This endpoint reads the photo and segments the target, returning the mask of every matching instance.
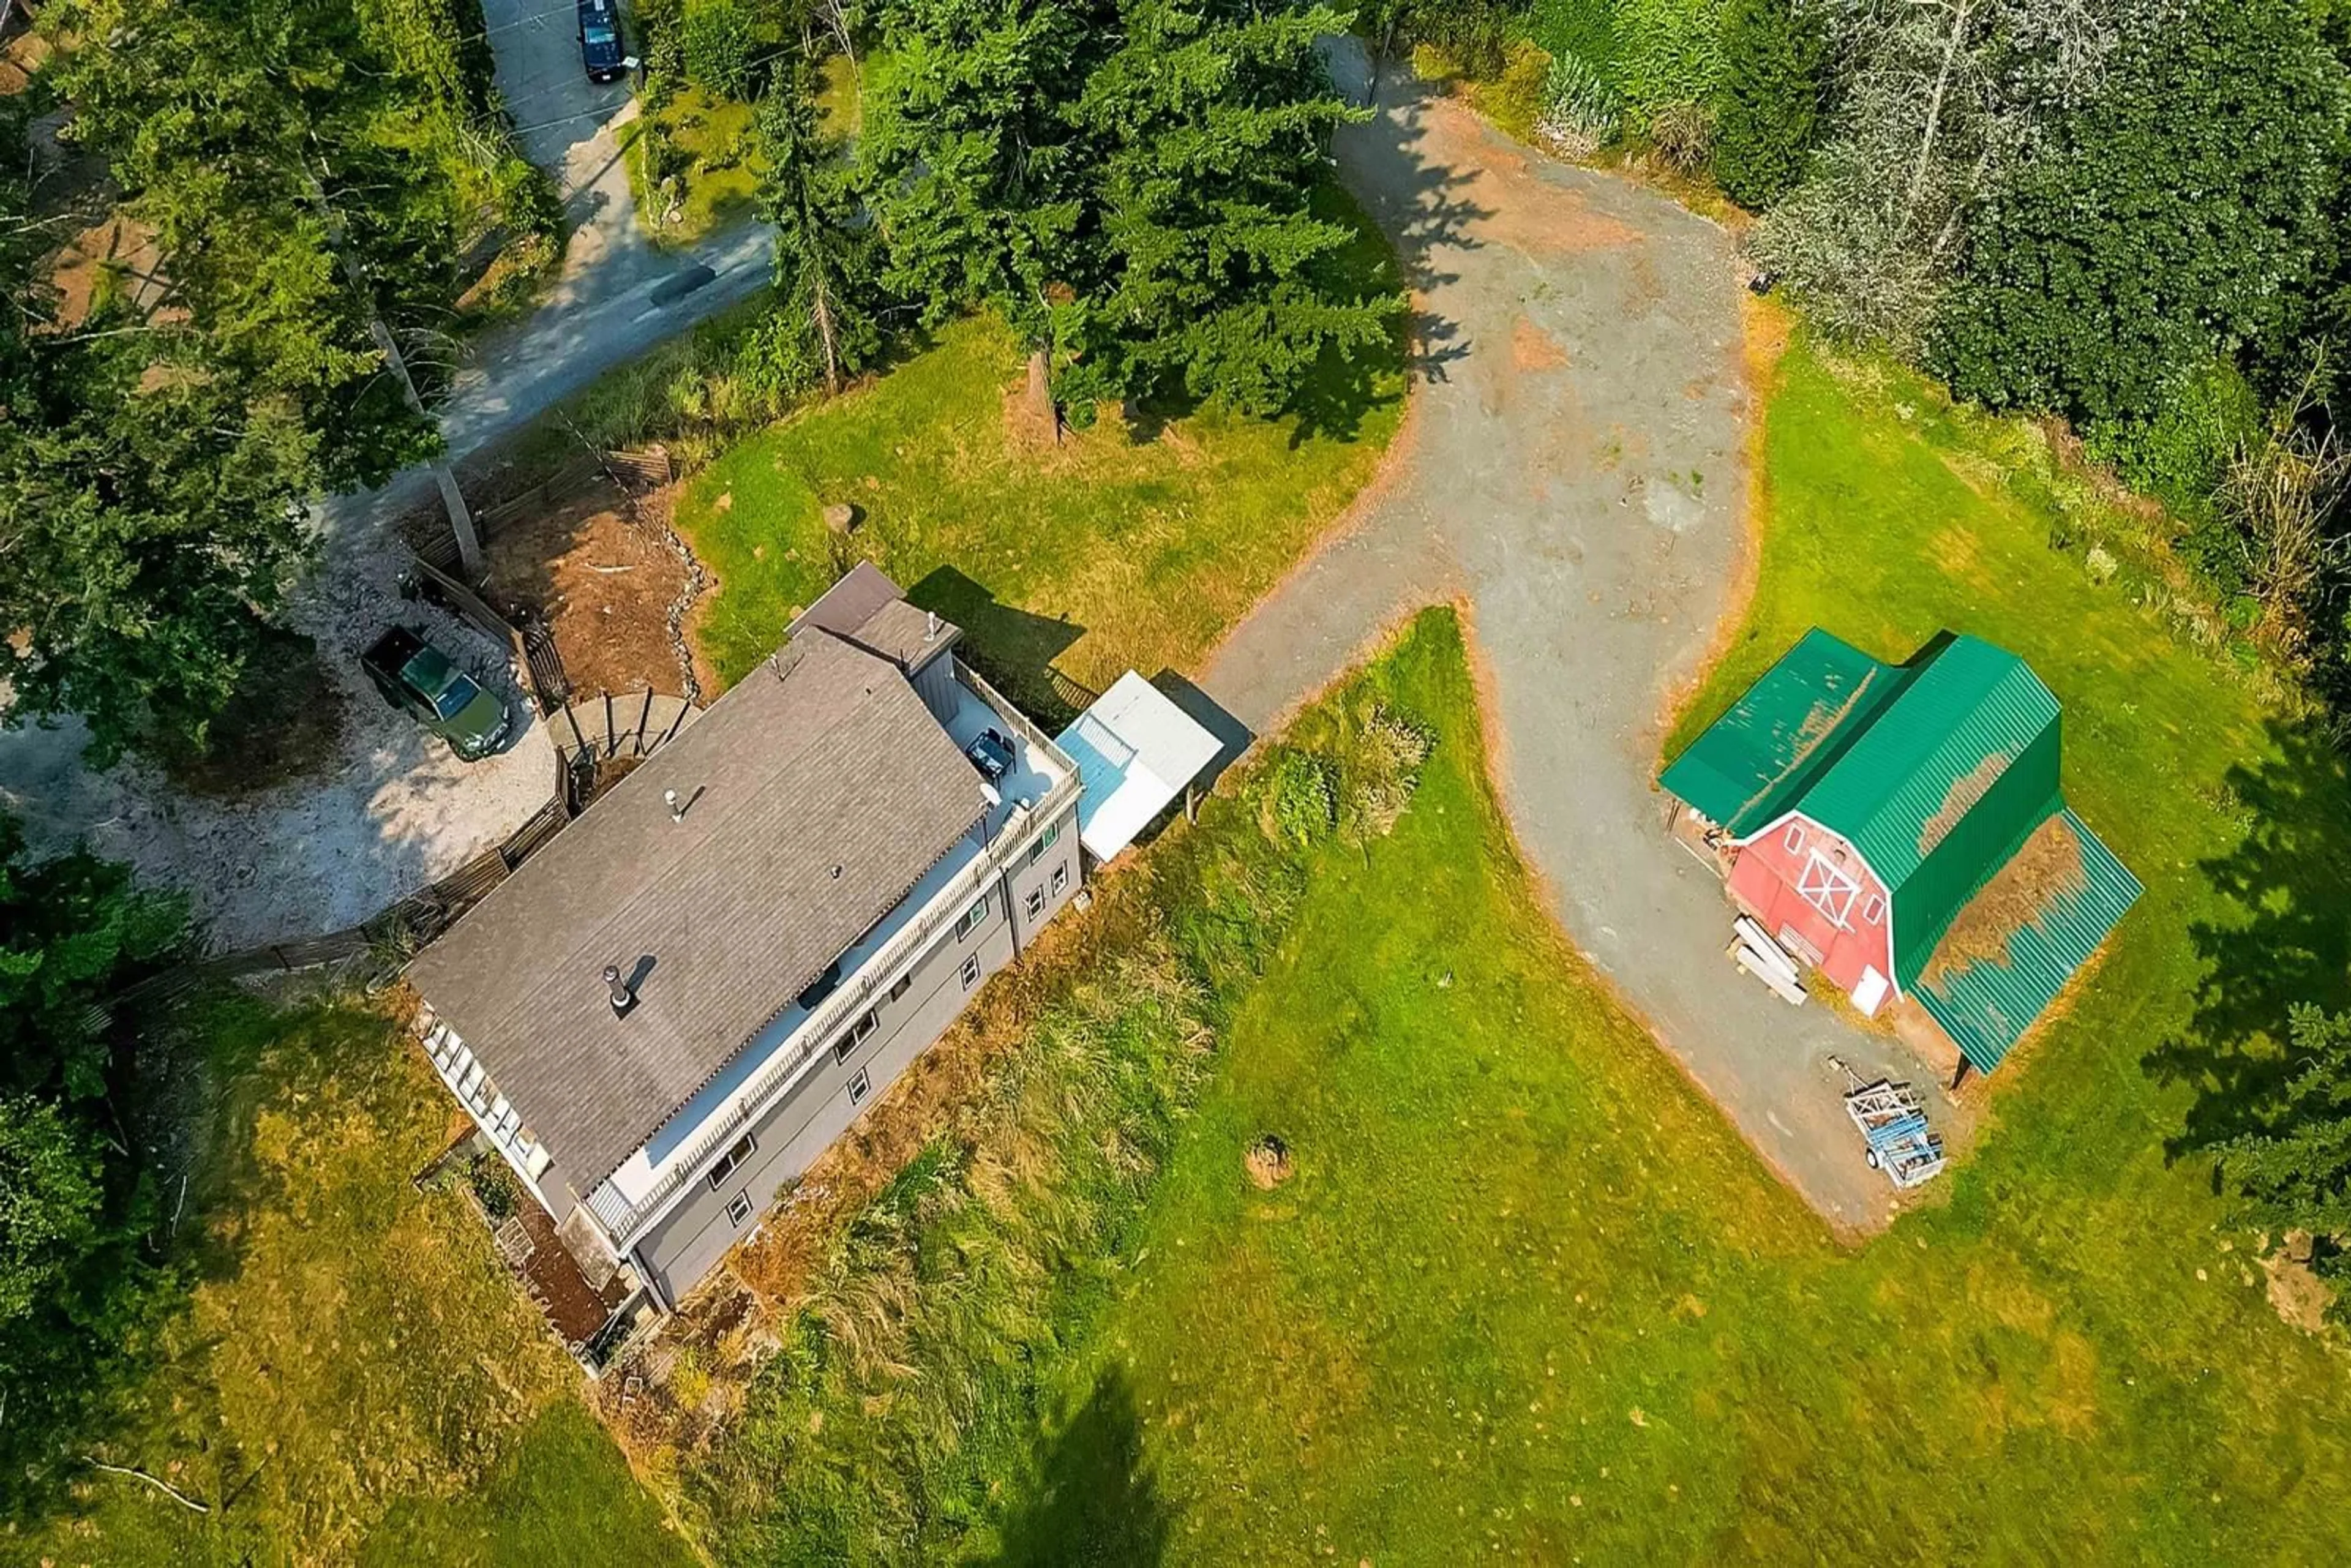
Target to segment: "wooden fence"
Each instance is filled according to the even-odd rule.
[[[637,492],[667,484],[674,477],[674,463],[664,447],[657,445],[643,449],[585,450],[545,478],[524,488],[486,503],[475,509],[474,519],[477,534],[486,543],[506,521],[567,501],[600,482],[617,486],[625,500],[632,500]],[[413,552],[446,572],[455,574],[461,567],[455,535],[444,526],[423,530],[413,542]]]
[[[534,614],[517,627],[456,576],[420,554],[412,553],[412,565],[427,594],[486,634],[506,643],[517,668],[521,671],[542,714],[553,713],[570,698],[572,688],[549,625]]]

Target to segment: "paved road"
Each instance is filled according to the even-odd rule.
[[[616,131],[637,109],[627,83],[590,84],[580,63],[574,0],[485,0],[485,16],[496,61],[497,78],[525,155],[557,180],[570,228],[564,268],[539,308],[521,324],[479,341],[440,412],[452,455],[461,456],[531,419],[602,373],[759,288],[768,278],[773,240],[766,225],[747,224],[721,232],[689,252],[654,247],[639,225]],[[707,281],[670,298],[706,274]]]
[[[1391,78],[1375,120],[1343,132],[1336,150],[1346,179],[1397,244],[1416,290],[1424,378],[1397,453],[1353,526],[1252,613],[1214,656],[1199,685],[1249,728],[1261,733],[1364,653],[1400,615],[1445,596],[1465,600],[1499,726],[1497,780],[1522,845],[1572,938],[1600,965],[1680,1062],[1820,1214],[1852,1234],[1886,1222],[1891,1189],[1865,1166],[1841,1103],[1833,1054],[1868,1072],[1921,1073],[1896,1048],[1848,1028],[1818,1006],[1789,1009],[1723,958],[1729,918],[1715,877],[1667,838],[1652,779],[1670,694],[1696,674],[1735,576],[1748,395],[1741,382],[1738,282],[1729,237],[1670,201],[1622,181],[1550,162],[1497,135],[1462,108]]]

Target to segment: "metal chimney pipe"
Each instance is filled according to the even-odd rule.
[[[634,1007],[636,998],[632,991],[623,984],[621,968],[616,965],[607,965],[602,971],[602,977],[608,988],[610,1003],[616,1017],[622,1017]]]

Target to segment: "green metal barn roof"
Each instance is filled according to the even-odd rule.
[[[1940,633],[1901,666],[1886,666],[1815,628],[1664,772],[1662,786],[1742,840],[1793,809],[1853,842],[1887,889],[1893,904],[1896,979],[1938,1019],[1979,1069],[1990,1071],[2138,894],[2138,883],[2066,809],[2060,786],[2061,712],[2053,695],[2018,657],[1974,637]],[[1987,899],[1959,957],[1938,952],[1979,895]],[[2061,816],[2066,831],[2034,836]],[[1995,879],[2013,863],[2019,871],[1996,889]]]
[[[2089,957],[2142,891],[2139,883],[2068,809],[2052,821],[2064,830],[2080,862],[2079,878],[2050,891],[2034,914],[2007,930],[2003,950],[1976,962],[1959,963],[1947,953],[1941,973],[1931,962],[1914,995],[1978,1070],[1990,1072]]]
[[[1857,736],[1898,689],[1906,672],[1879,662],[1817,627],[1810,631],[1665,770],[1661,786],[1736,837],[1743,837],[1781,815]]]

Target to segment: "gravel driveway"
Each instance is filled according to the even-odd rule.
[[[1520,840],[1566,928],[1758,1149],[1823,1217],[1851,1234],[1887,1221],[1892,1189],[1864,1163],[1830,1058],[1932,1083],[1896,1046],[1845,1027],[1822,1006],[1789,1009],[1723,958],[1730,918],[1714,875],[1668,839],[1652,780],[1671,695],[1697,674],[1737,570],[1748,393],[1741,382],[1738,270],[1728,235],[1658,193],[1530,153],[1458,106],[1391,76],[1376,119],[1342,131],[1336,150],[1346,179],[1397,244],[1416,293],[1423,378],[1398,447],[1346,533],[1294,574],[1217,651],[1200,685],[1259,734],[1355,659],[1403,614],[1447,595],[1465,600],[1494,712],[1498,784]],[[1929,1108],[1946,1124],[1952,1109],[1938,1092]]]

